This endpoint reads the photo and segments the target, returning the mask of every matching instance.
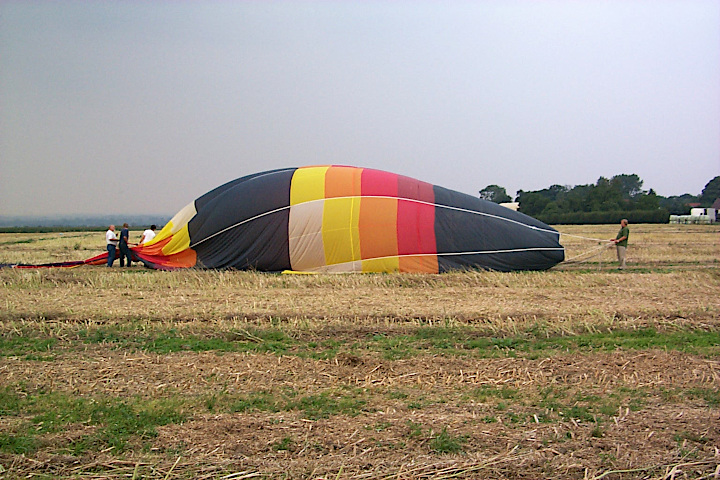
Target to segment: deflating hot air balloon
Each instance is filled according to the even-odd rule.
[[[559,243],[559,233],[545,224],[525,215],[484,200],[407,177],[377,170],[344,166],[313,166],[274,170],[239,178],[208,192],[178,212],[150,243],[133,248],[134,255],[150,267],[164,269],[195,267],[215,269],[251,269],[261,271],[338,272],[444,272],[452,270],[481,269],[503,271],[548,269],[564,260],[564,249]]]

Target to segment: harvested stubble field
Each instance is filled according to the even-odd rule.
[[[580,237],[562,237],[568,256],[581,262],[562,264],[550,271],[525,273],[469,272],[438,275],[289,275],[204,271],[157,272],[138,266],[128,269],[96,267],[30,270],[0,269],[0,478],[225,478],[362,479],[519,478],[636,479],[720,478],[720,227],[633,225],[627,271],[617,271],[613,251]],[[104,235],[96,233],[0,234],[0,263],[41,262],[83,259],[102,252]],[[593,238],[613,238],[618,226],[557,227],[561,232]]]

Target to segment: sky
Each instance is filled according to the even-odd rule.
[[[555,184],[571,186],[594,183],[601,177],[635,173],[660,195],[699,194],[707,182],[720,173],[720,3],[716,0],[664,0],[292,1],[0,1],[0,215],[173,214],[205,192],[241,176],[275,168],[326,164],[351,165],[391,171],[476,196],[487,185],[501,185],[513,197],[518,190],[539,190]]]

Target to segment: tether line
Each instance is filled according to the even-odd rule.
[[[600,250],[607,248],[612,245],[604,244],[597,247],[564,260],[564,263],[579,263],[587,261],[592,258],[602,253]],[[582,257],[591,253],[596,252],[596,251],[600,251],[592,255],[588,258],[581,261],[575,262],[575,259]]]

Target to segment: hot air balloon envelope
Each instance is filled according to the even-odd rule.
[[[344,272],[444,272],[452,270],[483,269],[503,271],[548,269],[564,260],[564,248],[558,243],[559,233],[544,223],[491,202],[410,178],[378,170],[344,166],[313,166],[268,171],[236,179],[205,194],[178,212],[150,243],[133,248],[133,253],[148,266],[166,269],[189,267],[251,269],[262,271]]]

